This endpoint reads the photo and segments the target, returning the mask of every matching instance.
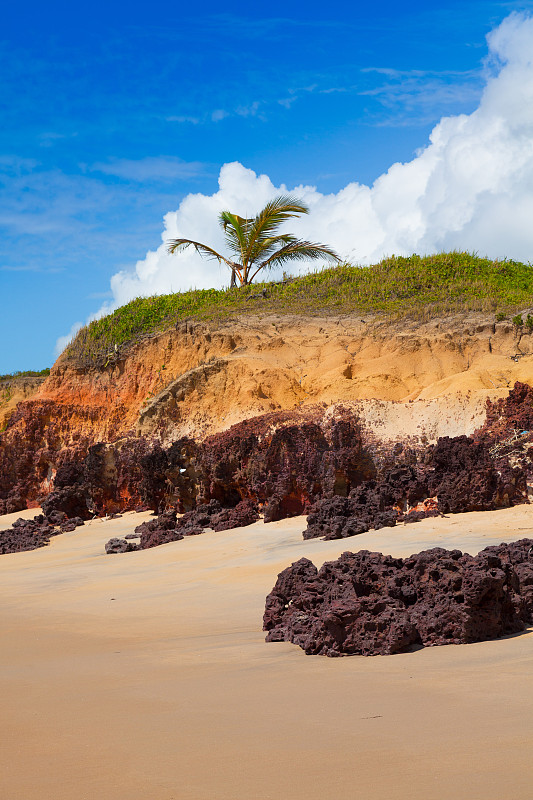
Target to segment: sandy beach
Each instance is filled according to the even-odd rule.
[[[149,514],[127,514],[114,521],[95,520],[79,530],[56,537],[47,548],[0,557],[0,611],[2,726],[0,757],[0,797],[11,800],[244,800],[336,798],[340,800],[529,800],[533,795],[533,692],[533,630],[514,637],[472,645],[430,648],[391,657],[312,658],[290,643],[265,644],[261,628],[265,597],[281,570],[303,555],[318,565],[346,550],[372,549],[403,557],[431,546],[458,547],[473,554],[488,545],[533,535],[533,509],[524,505],[503,511],[458,515],[370,533],[339,542],[303,541],[304,518],[193,537],[150,550],[112,556],[103,553],[106,539],[130,532]],[[0,518],[0,529],[19,516],[33,516],[34,510]]]

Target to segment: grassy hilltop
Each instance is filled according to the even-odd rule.
[[[116,349],[187,319],[220,320],[239,315],[275,312],[282,314],[339,314],[360,313],[385,316],[392,320],[408,317],[427,320],[436,315],[472,311],[483,311],[504,316],[531,305],[533,294],[533,265],[508,260],[496,261],[463,252],[453,252],[428,256],[390,257],[371,267],[343,265],[314,272],[279,283],[260,283],[240,288],[199,290],[135,299],[104,318],[92,322],[81,330],[66,350],[66,355],[80,363],[103,364],[113,356]]]

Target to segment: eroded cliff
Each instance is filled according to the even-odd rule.
[[[116,348],[101,367],[84,368],[63,355],[35,394],[17,406],[1,439],[2,470],[0,499],[34,504],[53,487],[56,471],[61,464],[86,458],[90,446],[103,442],[98,470],[114,475],[121,484],[122,498],[133,497],[121,460],[133,467],[154,441],[166,446],[185,437],[199,442],[244,420],[289,411],[297,418],[319,408],[318,417],[335,417],[348,411],[361,423],[365,439],[425,445],[441,436],[471,434],[485,419],[486,399],[505,396],[515,381],[533,383],[533,335],[519,332],[510,322],[492,323],[483,315],[471,314],[424,323],[409,321],[397,322],[332,315],[305,317],[281,315],[248,316],[214,324],[187,321],[127,348]],[[113,456],[104,443],[114,443]]]
[[[424,426],[439,415],[440,402],[445,397],[452,416],[455,398],[469,398],[470,407],[478,409],[487,396],[501,396],[517,381],[528,382],[533,372],[533,334],[519,334],[509,322],[491,323],[478,314],[427,323],[366,321],[356,317],[249,317],[211,326],[204,323],[184,322],[174,329],[146,339],[120,354],[111,354],[105,368],[85,370],[63,356],[30,402],[39,415],[39,404],[53,408],[56,420],[66,417],[59,434],[66,442],[74,434],[108,442],[129,434],[156,435],[170,441],[185,435],[203,438],[251,416],[323,401],[327,404],[375,401],[359,405],[371,425],[379,426],[385,434],[400,424],[401,410],[386,403],[408,405],[418,400],[418,413]],[[459,401],[457,425],[467,406]]]

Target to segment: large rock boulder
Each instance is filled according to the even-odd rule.
[[[402,559],[367,551],[342,554],[338,560],[324,564],[319,571],[308,559],[301,559],[282,572],[266,601],[264,624],[268,641],[290,641],[300,646],[306,653],[332,656],[392,654],[407,651],[414,647],[474,642],[495,638],[521,630],[533,621],[533,539],[486,549],[474,557],[455,550],[433,549]]]

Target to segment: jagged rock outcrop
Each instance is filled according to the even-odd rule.
[[[217,529],[248,524],[262,511],[266,522],[308,512],[307,537],[341,538],[402,521],[412,521],[440,513],[493,509],[527,501],[527,482],[531,472],[529,433],[501,449],[500,431],[503,424],[507,438],[510,422],[502,422],[493,408],[486,426],[474,437],[444,437],[429,447],[389,446],[367,435],[350,408],[309,407],[298,411],[273,413],[247,420],[200,443],[186,437],[165,448],[142,439],[124,439],[114,444],[96,444],[84,450],[63,451],[53,481],[53,491],[43,500],[45,513],[62,512],[68,517],[83,517],[142,507],[152,508],[157,512],[175,511],[186,512],[183,524],[156,524],[141,546],[150,546],[182,537],[185,523],[198,532],[208,527]],[[516,415],[531,400],[528,390],[519,385],[511,393],[508,404]]]
[[[45,520],[44,516],[40,515],[33,520],[17,519],[11,527],[0,532],[0,554],[6,554],[31,550],[48,545],[50,538],[60,532],[60,530],[51,525]]]
[[[82,517],[148,507],[159,513],[175,510],[188,513],[216,500],[220,506],[218,522],[209,514],[209,526],[241,524],[261,512],[266,522],[310,512],[307,535],[346,536],[399,520],[412,521],[431,514],[499,507],[525,501],[533,483],[533,389],[521,382],[508,394],[509,381],[528,378],[533,360],[533,333],[474,314],[427,322],[404,320],[393,327],[375,317],[364,321],[358,316],[303,317],[269,314],[214,323],[180,319],[167,330],[82,363],[63,354],[36,392],[17,405],[0,436],[0,514],[48,503],[47,509]],[[485,423],[481,407],[489,394],[488,416]]]
[[[528,501],[527,470],[522,466],[512,466],[506,457],[496,459],[492,452],[495,441],[486,436],[480,441],[463,436],[453,438],[444,437],[428,450],[417,468],[406,466],[388,471],[377,479],[365,482],[352,490],[347,498],[323,497],[318,500],[308,519],[308,526],[304,533],[306,539],[321,537],[328,539],[346,538],[372,529],[395,525],[399,521],[413,521],[440,513],[455,513],[497,509]]]
[[[266,601],[264,623],[268,641],[290,641],[300,646],[306,653],[331,656],[392,654],[408,651],[414,647],[477,642],[517,632],[532,623],[533,540],[525,539],[518,542],[488,548],[474,557],[455,550],[433,549],[402,559],[363,550],[357,553],[344,553],[336,561],[325,563],[319,571],[307,558],[300,559],[281,573]]]

